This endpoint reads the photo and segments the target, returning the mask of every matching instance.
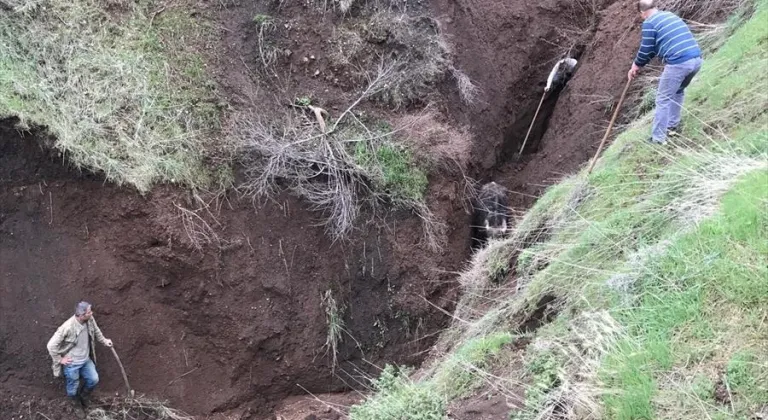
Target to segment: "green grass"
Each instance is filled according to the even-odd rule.
[[[483,372],[505,344],[509,343],[514,339],[509,333],[498,332],[487,336],[469,341],[459,348],[435,370],[433,375],[422,381],[414,381],[409,378],[410,370],[387,365],[378,378],[373,383],[375,394],[364,402],[351,408],[349,417],[353,420],[372,420],[407,419],[442,420],[446,418],[446,402],[468,394],[481,382]]]
[[[650,116],[644,116],[622,133],[604,153],[592,174],[579,173],[550,188],[522,220],[509,240],[493,244],[494,252],[519,252],[518,265],[512,270],[524,284],[521,291],[482,296],[489,284],[461,281],[468,293],[459,301],[460,318],[446,334],[453,340],[452,351],[434,364],[437,373],[416,384],[425,386],[436,376],[454,378],[461,389],[462,378],[447,367],[465,345],[490,336],[489,332],[516,326],[544,295],[557,297],[560,313],[554,322],[537,330],[524,360],[525,369],[499,381],[527,380],[525,409],[511,413],[516,419],[549,418],[559,410],[581,419],[586,412],[600,419],[702,419],[749,418],[768,405],[768,280],[768,86],[768,26],[768,1],[759,1],[752,19],[734,18],[725,33],[731,36],[706,58],[701,72],[687,91],[683,136],[662,149],[646,144]],[[466,273],[489,273],[496,267],[493,258],[476,258]],[[476,303],[489,301],[483,297],[495,299],[498,304],[478,314]],[[492,356],[482,369],[487,373],[501,367]],[[450,404],[460,397],[442,392]],[[728,401],[717,400],[727,387]]]
[[[361,141],[356,143],[353,156],[356,163],[366,169],[368,173],[372,175],[375,189],[382,192],[386,193],[389,198],[396,202],[423,201],[428,184],[426,172],[417,165],[410,151],[403,147],[392,142],[373,144],[371,142]]]
[[[172,182],[195,188],[216,187],[231,181],[229,168],[208,168],[203,163],[210,140],[218,130],[222,107],[203,60],[193,49],[211,42],[210,29],[181,10],[171,8],[155,14],[162,4],[146,1],[128,4],[124,10],[107,11],[102,4],[83,1],[47,1],[44,7],[34,7],[35,1],[19,2],[20,10],[0,14],[0,116],[17,116],[25,126],[43,126],[56,137],[56,147],[64,151],[74,164],[90,170],[103,172],[108,179],[119,184],[129,184],[144,192],[157,182]]]
[[[436,371],[432,380],[436,387],[449,401],[465,395],[473,389],[482,377],[480,373],[487,369],[494,356],[498,354],[503,346],[513,341],[512,335],[506,332],[499,332],[471,340],[458,348]]]
[[[416,383],[408,378],[409,370],[400,370],[391,365],[387,365],[373,385],[376,393],[376,398],[368,399],[365,403],[351,407],[349,415],[351,420],[386,420],[397,419],[430,420],[443,420],[445,416],[445,399],[429,384]]]

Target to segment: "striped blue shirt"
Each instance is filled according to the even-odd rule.
[[[659,56],[665,64],[678,64],[701,56],[701,51],[690,30],[683,20],[673,13],[666,11],[656,12],[642,23],[642,41],[637,55],[635,59],[635,64],[641,67],[646,65],[654,56]]]

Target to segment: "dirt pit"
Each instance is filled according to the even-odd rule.
[[[467,251],[460,245],[434,256],[419,245],[418,222],[406,218],[389,227],[360,232],[355,242],[332,244],[312,215],[290,196],[259,206],[231,195],[212,202],[207,210],[198,209],[183,192],[161,187],[146,197],[63,166],[61,157],[49,153],[35,135],[19,135],[5,120],[0,137],[0,256],[3,265],[0,329],[0,385],[5,393],[54,398],[63,395],[63,383],[52,378],[45,343],[81,298],[94,304],[95,316],[106,336],[113,340],[136,392],[169,400],[172,406],[197,414],[233,411],[267,415],[275,403],[287,396],[342,391],[381,361],[417,364],[447,320],[432,305],[450,311],[453,294],[451,269],[457,269]],[[341,337],[338,368],[333,372],[325,349],[327,326],[322,297],[329,291],[343,307],[337,308],[345,322],[346,336]],[[97,349],[101,395],[122,391],[121,375],[109,351]],[[4,397],[0,412],[24,412]],[[455,229],[455,243],[463,243],[469,229]],[[199,231],[211,238],[190,234]],[[193,238],[204,248],[196,249]]]
[[[460,171],[442,171],[431,177],[427,203],[447,227],[443,252],[432,252],[423,244],[420,220],[407,212],[388,215],[386,223],[362,225],[350,241],[332,243],[303,201],[287,194],[257,204],[233,194],[197,199],[173,187],[159,187],[146,196],[104,182],[102,177],[67,168],[66,159],[52,152],[43,131],[18,133],[9,119],[0,123],[0,340],[0,410],[4,418],[71,419],[63,408],[63,382],[52,378],[45,343],[80,298],[91,301],[101,328],[115,343],[134,389],[201,418],[268,418],[277,411],[286,419],[331,418],[337,414],[308,396],[365,389],[366,381],[385,363],[419,365],[447,323],[457,295],[455,275],[469,255],[469,216],[465,207],[464,174],[482,181],[495,180],[512,190],[515,209],[523,211],[546,186],[585,162],[596,148],[607,120],[606,108],[620,92],[638,35],[631,1],[587,2],[596,8],[573,10],[573,2],[550,0],[541,2],[505,1],[478,2],[436,0],[411,6],[413,15],[435,16],[428,24],[448,41],[452,63],[480,88],[476,103],[467,103],[452,75],[429,82],[438,89],[421,100],[396,103],[390,98],[363,107],[397,119],[420,112],[429,101],[440,123],[470,134],[472,144],[446,151],[459,161]],[[360,25],[354,7],[348,17],[322,11],[310,3],[288,1],[277,4],[223,2],[224,6],[200,4],[193,11],[218,26],[221,43],[209,59],[218,81],[238,113],[279,106],[303,96],[337,114],[359,95],[359,77],[334,59],[336,28]],[[565,90],[550,100],[521,159],[511,155],[521,143],[551,67],[565,52],[582,50],[579,69]],[[124,388],[118,367],[108,351],[97,349],[101,382],[97,396],[105,403]],[[326,351],[328,294],[329,290],[345,323],[335,370]],[[281,54],[264,70],[254,18],[261,13],[278,19],[269,39]],[[280,73],[279,84],[272,80],[269,71]],[[343,395],[339,408],[353,403]]]

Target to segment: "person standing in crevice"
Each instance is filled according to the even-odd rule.
[[[91,304],[82,300],[75,306],[75,314],[61,325],[48,342],[47,348],[53,362],[52,368],[54,377],[60,377],[63,369],[66,385],[66,391],[78,417],[85,418],[85,413],[83,409],[88,406],[90,394],[99,382],[99,378],[95,365],[95,339],[109,348],[113,346],[112,341],[104,337],[93,316]],[[80,383],[81,376],[84,382],[81,392]]]
[[[636,77],[642,67],[649,63],[657,55],[665,65],[660,79],[656,97],[656,105],[650,141],[656,144],[666,144],[667,136],[678,135],[685,90],[702,66],[701,50],[688,26],[681,18],[671,12],[658,10],[655,0],[639,0],[638,10],[644,20],[642,26],[642,41],[638,52],[628,74],[630,81]]]

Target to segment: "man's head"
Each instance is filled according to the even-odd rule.
[[[656,0],[639,0],[637,4],[638,9],[643,19],[646,19],[652,15],[657,11]]]
[[[83,323],[89,320],[92,316],[92,311],[91,304],[85,301],[81,301],[76,305],[75,310],[75,316],[79,322]]]

